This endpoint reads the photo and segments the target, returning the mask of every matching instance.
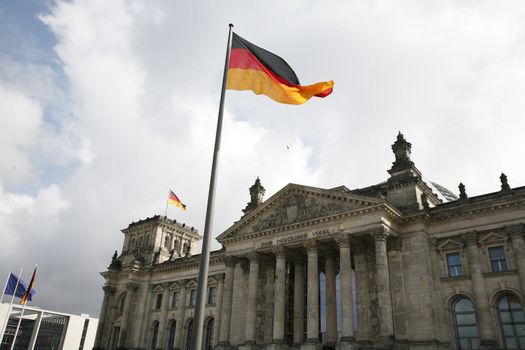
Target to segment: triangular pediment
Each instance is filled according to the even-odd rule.
[[[293,184],[289,184],[258,207],[249,213],[223,233],[216,238],[219,242],[246,234],[250,234],[255,232],[264,231],[330,216],[366,207],[384,203],[382,199],[366,197],[340,191],[340,187],[330,190]]]
[[[457,250],[461,249],[464,245],[462,242],[454,239],[446,239],[446,240],[440,243],[436,248],[440,251],[446,251]]]
[[[484,245],[488,245],[494,243],[498,243],[505,242],[507,238],[506,236],[498,233],[492,232],[490,232],[485,235],[479,240],[480,244]]]

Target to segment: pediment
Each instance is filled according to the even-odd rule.
[[[159,284],[160,285],[155,286],[153,290],[156,293],[162,293],[164,290],[163,286]]]
[[[378,204],[383,203],[381,199],[366,197],[348,193],[344,193],[339,190],[327,190],[318,188],[289,184],[258,207],[248,214],[222,234],[217,237],[218,242],[228,239],[256,232],[268,230],[317,219],[334,215]]]
[[[507,237],[505,235],[497,233],[491,232],[487,234],[479,240],[480,244],[485,245],[495,243],[500,243],[506,241]]]
[[[175,282],[174,282],[170,284],[169,283],[168,289],[171,290],[176,290],[180,289],[180,287],[179,283]]]
[[[440,251],[445,251],[458,250],[462,248],[463,248],[464,244],[460,241],[452,239],[447,239],[441,243],[436,248]]]
[[[196,281],[194,280],[189,281],[186,285],[186,286],[188,289],[197,288],[198,285]]]

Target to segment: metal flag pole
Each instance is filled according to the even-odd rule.
[[[210,244],[213,216],[218,159],[220,151],[220,144],[222,131],[223,113],[227,79],[228,67],[230,58],[231,46],[231,37],[233,25],[230,22],[228,37],[225,63],[219,109],[211,173],[206,214],[200,263],[198,283],[197,298],[194,315],[195,315],[191,345],[191,350],[201,350],[202,341],[204,314],[205,299],[207,288],[207,279],[209,266]]]
[[[15,346],[17,338],[24,312],[27,304],[27,300],[23,303],[23,307],[20,315],[19,318],[16,330],[14,336],[13,341],[11,345],[10,350],[13,350]],[[34,282],[34,278],[36,271],[38,265],[35,265],[35,269],[29,285],[27,285],[26,293],[30,293],[32,286]],[[15,293],[16,295],[16,291],[15,289]]]
[[[6,280],[3,291],[2,295],[0,299],[0,304],[5,294],[6,289],[12,272],[10,270],[8,276],[6,279]]]
[[[168,203],[170,196],[171,190],[169,190],[168,195],[168,199],[166,199],[165,214],[164,216],[167,218],[167,213]]]
[[[0,339],[3,339],[5,331],[6,331],[9,318],[12,308],[13,303],[18,287],[20,281],[20,277],[23,271],[23,267],[22,267],[17,278],[17,282],[15,286],[15,290],[14,290],[6,316],[0,332],[1,337]]]

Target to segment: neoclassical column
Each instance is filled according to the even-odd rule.
[[[120,334],[118,339],[117,348],[126,348],[126,344],[128,337],[128,326],[132,301],[136,290],[137,290],[138,286],[135,282],[128,282],[126,285],[126,289],[127,291],[126,296],[120,329]]]
[[[178,282],[180,286],[180,295],[179,302],[177,308],[176,319],[177,325],[176,323],[175,338],[175,349],[181,349],[183,340],[183,333],[185,317],[186,305],[187,293],[187,289],[186,285],[188,281],[186,280],[182,280]]]
[[[234,274],[234,267],[237,260],[233,257],[224,257],[225,270],[224,289],[222,304],[221,319],[220,335],[219,340],[219,346],[230,346],[230,333],[231,315],[232,305]]]
[[[467,247],[467,255],[469,262],[469,266],[471,277],[472,289],[477,321],[479,326],[480,344],[482,349],[490,348],[498,346],[494,332],[494,328],[491,319],[487,293],[484,278],[483,279],[478,243],[478,236],[477,232],[471,232],[464,235],[464,240]]]
[[[279,246],[274,249],[274,254],[276,259],[275,270],[275,284],[274,307],[274,312],[273,335],[272,343],[279,344],[284,343],[285,308],[285,276],[286,260],[284,246]]]
[[[336,276],[335,257],[334,252],[329,252],[325,257],[326,288],[326,343],[329,345],[335,345],[337,338],[336,297]]]
[[[525,243],[524,239],[525,225],[523,224],[518,224],[516,225],[507,226],[506,230],[510,237],[513,248],[514,256],[515,261],[518,272],[520,282],[521,294],[525,296]]]
[[[337,243],[339,247],[340,261],[340,279],[341,301],[341,315],[342,329],[340,341],[343,342],[355,342],[353,322],[353,306],[352,283],[352,278],[351,255],[350,250],[351,240],[349,234],[344,234],[337,238]]]
[[[293,342],[296,346],[303,342],[304,334],[304,325],[303,321],[304,317],[304,307],[303,309],[304,301],[304,261],[303,256],[297,256],[294,261],[294,305],[293,310],[294,319],[293,324],[294,328],[293,337]]]
[[[161,349],[165,348],[165,343],[166,339],[165,338],[167,323],[168,312],[169,302],[169,292],[168,285],[166,282],[163,286],[163,293],[160,314],[159,330],[157,344],[157,348]]]
[[[393,324],[392,301],[390,285],[390,279],[388,263],[387,248],[386,242],[387,238],[387,234],[384,228],[373,229],[371,233],[374,239],[375,250],[376,272],[377,295],[378,301],[378,311],[379,325],[381,338],[393,338]]]
[[[260,257],[257,252],[253,252],[248,255],[249,265],[248,290],[248,295],[246,305],[246,316],[245,339],[244,343],[247,345],[251,345],[255,344],[256,311],[257,305],[256,306],[257,286],[259,270],[259,261]]]
[[[215,311],[214,334],[214,346],[218,345],[221,325],[222,315],[222,305],[223,301],[224,283],[224,273],[219,274],[214,277],[217,279],[218,283],[217,295],[216,300]]]
[[[305,248],[307,249],[307,268],[308,266],[307,279],[307,343],[319,343],[319,282],[318,259],[318,245],[317,241],[310,241],[305,244]]]
[[[111,332],[111,329],[106,327],[105,321],[106,321],[110,299],[114,294],[116,290],[115,287],[103,286],[104,296],[100,314],[98,326],[94,346],[94,350],[104,348],[104,347],[101,343],[103,332]]]

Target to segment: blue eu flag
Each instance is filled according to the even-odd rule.
[[[27,283],[20,279],[15,275],[12,273],[10,273],[6,288],[4,293],[8,295],[14,295],[19,298],[22,298],[26,292],[27,288]],[[32,301],[32,297],[35,292],[32,289],[29,294],[28,300]],[[18,282],[18,287],[17,284],[17,280]],[[15,290],[16,287],[16,292]]]

